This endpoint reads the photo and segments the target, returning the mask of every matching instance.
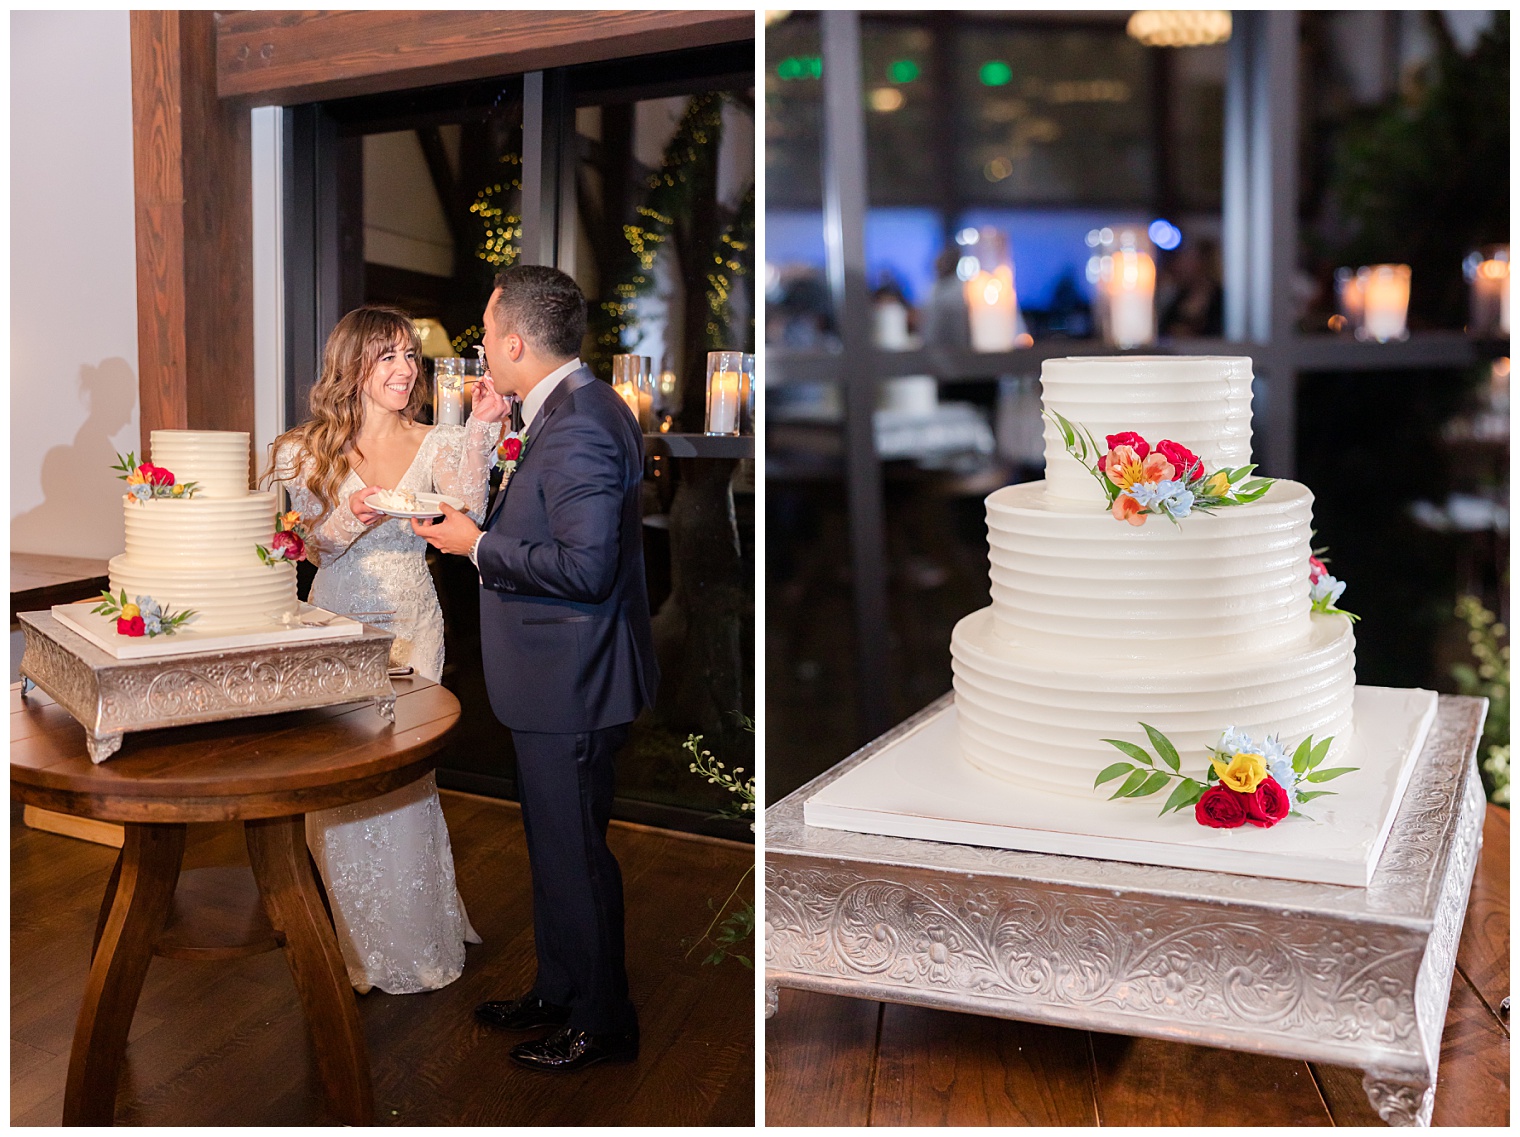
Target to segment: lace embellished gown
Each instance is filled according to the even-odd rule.
[[[375,799],[306,815],[307,840],[329,896],[336,930],[351,982],[362,993],[375,986],[390,993],[412,993],[446,986],[462,974],[465,942],[480,943],[457,891],[451,847],[432,772],[418,781]],[[368,527],[357,521],[346,500],[365,483],[352,471],[339,489],[339,504],[311,530],[306,546],[319,566],[309,597],[312,604],[386,628],[411,645],[409,663],[421,676],[439,682],[444,659],[443,617],[425,557],[426,545],[406,520],[386,518]],[[466,426],[435,426],[430,430],[396,489],[447,494],[462,499],[475,522],[482,520],[498,426],[473,420]],[[293,508],[309,518],[321,514],[321,506],[307,486],[308,465],[284,483]],[[282,480],[294,465],[291,451],[284,446],[275,456],[275,469]]]

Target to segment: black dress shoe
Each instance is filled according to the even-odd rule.
[[[502,1029],[523,1031],[566,1024],[570,1015],[570,1008],[549,1003],[532,993],[519,999],[508,1001],[488,1001],[477,1006],[474,1013],[477,1019],[488,1025]]]
[[[562,1072],[577,1070],[598,1062],[632,1062],[638,1058],[639,1041],[637,1029],[627,1032],[593,1034],[565,1026],[544,1038],[520,1044],[509,1053],[519,1063],[535,1069]]]

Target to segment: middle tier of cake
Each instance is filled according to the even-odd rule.
[[[1248,659],[1281,654],[1305,646],[1310,633],[1309,566],[1313,496],[1304,485],[1278,480],[1260,501],[1190,516],[1178,526],[1159,516],[1138,527],[1120,522],[1100,506],[1086,506],[1046,496],[1043,481],[1001,488],[987,498],[991,586],[990,633],[1022,658],[1042,660],[1062,669],[1095,661],[1155,661]]]
[[[1202,759],[1228,726],[1259,736],[1276,735],[1290,748],[1307,736],[1336,738],[1331,752],[1336,755],[1350,742],[1355,681],[1355,642],[1349,621],[1342,615],[1306,616],[1310,632],[1301,648],[1254,657],[1179,660],[1160,655],[1146,663],[1097,654],[1086,666],[1013,648],[994,633],[991,609],[983,609],[960,620],[952,634],[951,650],[962,756],[991,774],[1042,790],[1090,796],[1097,773],[1122,756],[1104,738],[1148,745],[1142,722],[1166,734],[1191,765]]]

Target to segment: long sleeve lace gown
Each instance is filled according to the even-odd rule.
[[[412,993],[446,986],[462,974],[465,942],[482,942],[470,924],[457,890],[451,847],[432,772],[418,781],[375,799],[306,815],[307,840],[329,896],[338,937],[352,985],[362,993],[375,986],[391,993]],[[364,484],[352,471],[339,490],[339,503],[311,530],[307,545],[319,566],[309,597],[314,605],[392,630],[400,641],[410,641],[410,663],[419,675],[438,682],[444,659],[443,617],[425,557],[426,543],[413,533],[409,521],[387,518],[365,527],[348,508],[347,498]],[[430,430],[396,489],[447,494],[463,500],[471,517],[479,524],[486,502],[491,455],[500,427],[473,419],[467,426],[435,426]],[[283,482],[294,510],[315,518],[322,508],[307,485],[308,465]],[[284,480],[294,468],[293,454],[288,444],[275,454],[276,474]]]

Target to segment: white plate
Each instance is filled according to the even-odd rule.
[[[446,503],[457,510],[465,513],[465,505],[462,500],[452,496],[423,493],[415,494],[420,508],[413,511],[383,507],[375,502],[381,496],[378,492],[366,500],[366,505],[377,512],[401,519],[423,519],[441,516],[443,512],[438,503]]]

